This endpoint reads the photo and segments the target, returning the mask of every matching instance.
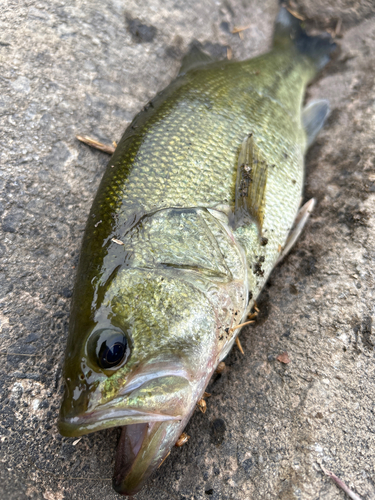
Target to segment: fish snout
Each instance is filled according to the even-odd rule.
[[[79,421],[82,415],[88,414],[92,408],[96,406],[99,398],[95,391],[100,382],[89,384],[83,377],[79,377],[77,381],[73,382],[70,378],[66,378],[64,395],[60,409],[58,426],[61,434],[69,437],[78,435],[78,427],[72,424]]]

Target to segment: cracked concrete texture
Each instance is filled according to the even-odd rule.
[[[0,22],[0,165],[1,264],[0,273],[0,447],[0,497],[12,499],[116,499],[110,483],[118,431],[110,430],[83,437],[79,442],[58,436],[56,420],[61,392],[61,372],[73,282],[82,233],[89,209],[108,157],[76,142],[76,133],[86,133],[106,142],[119,139],[134,114],[176,75],[182,57],[193,38],[199,40],[208,52],[223,58],[230,46],[236,59],[251,57],[269,49],[273,22],[278,9],[276,1],[207,0],[187,2],[169,0],[129,1],[5,1]],[[340,54],[308,90],[308,98],[329,98],[332,112],[327,125],[307,155],[305,198],[317,197],[317,206],[304,233],[289,256],[274,271],[258,302],[261,312],[256,324],[240,333],[246,356],[234,349],[227,358],[227,371],[211,380],[207,414],[196,413],[186,427],[191,441],[181,449],[175,449],[136,499],[334,499],[346,497],[322,473],[319,464],[334,472],[365,499],[375,498],[374,266],[375,258],[375,120],[375,8],[373,2],[299,0],[292,7],[310,19],[312,27],[334,29],[341,18]],[[242,38],[229,32],[234,26],[249,26]],[[275,358],[286,350],[291,361],[284,365]]]

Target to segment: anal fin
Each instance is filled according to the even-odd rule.
[[[268,170],[268,165],[263,153],[257,146],[253,135],[249,134],[243,141],[239,155],[236,181],[235,208],[234,219],[236,228],[250,223],[255,221],[258,227],[260,236],[262,236],[262,231],[265,207],[265,198]]]
[[[306,133],[307,139],[307,147],[309,147],[314,141],[317,135],[323,126],[328,116],[330,110],[329,106],[329,102],[326,100],[317,100],[309,103],[304,109],[302,113],[302,123]]]
[[[312,198],[301,207],[299,211],[293,227],[287,239],[283,249],[276,263],[277,264],[282,261],[289,252],[297,240],[301,233],[315,205],[315,200],[316,199]]]

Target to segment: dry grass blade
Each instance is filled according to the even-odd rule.
[[[333,473],[330,471],[326,469],[320,464],[320,466],[323,472],[334,481],[336,485],[340,488],[353,500],[362,500],[362,498],[360,497],[355,493],[340,479]]]
[[[34,354],[21,353],[7,352],[0,352],[0,355],[12,356],[16,356],[33,357],[42,357],[42,355]]]
[[[342,22],[341,18],[340,17],[337,21],[337,23],[335,29],[335,37],[337,37],[341,34]]]
[[[300,14],[296,11],[289,8],[287,8],[288,12],[298,19],[302,21],[304,21],[306,18],[302,15]]]
[[[112,155],[115,151],[115,147],[110,145],[106,145],[87,136],[85,136],[77,135],[76,138],[80,141],[94,148],[104,152]]]
[[[237,336],[235,340],[238,348],[242,354],[243,355],[244,355],[244,351],[240,342],[239,338]]]
[[[235,331],[235,330],[244,326],[255,322],[254,320],[250,320],[252,321],[248,321],[240,324],[234,327],[229,330],[231,332]]]
[[[158,467],[158,469],[159,469],[168,457],[169,456],[171,452],[170,453],[170,450],[161,462]]]
[[[248,25],[243,27],[234,27],[232,31],[232,34],[241,33],[241,32],[246,30],[250,28],[251,26],[251,24]]]
[[[124,244],[122,241],[115,238],[112,238],[111,241],[119,245],[123,246]]]

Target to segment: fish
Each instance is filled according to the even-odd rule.
[[[113,477],[113,488],[122,495],[135,495],[165,458],[182,433],[218,364],[224,359],[232,347],[270,273],[298,237],[312,207],[311,201],[299,211],[304,181],[304,156],[330,112],[327,100],[315,101],[303,108],[306,87],[329,60],[335,45],[329,36],[308,36],[295,16],[282,6],[275,22],[273,45],[269,53],[244,61],[214,61],[195,44],[184,59],[177,78],[145,106],[128,127],[109,162],[90,211],[84,235],[72,301],[64,368],[65,390],[59,415],[59,430],[62,435],[74,437],[109,428],[121,427]]]

